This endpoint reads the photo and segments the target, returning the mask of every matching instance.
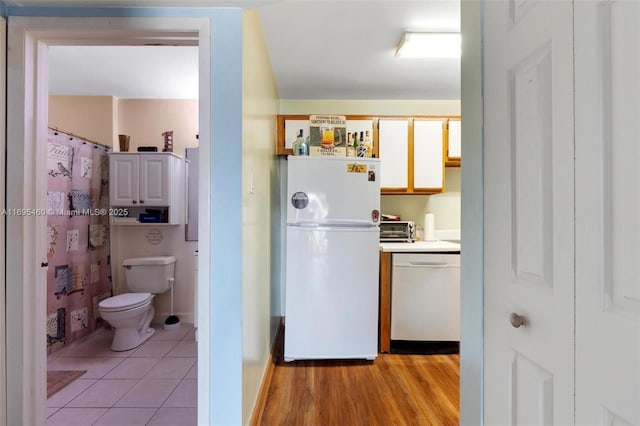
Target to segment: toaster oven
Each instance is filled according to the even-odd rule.
[[[415,223],[412,221],[382,221],[380,224],[380,242],[415,242]]]

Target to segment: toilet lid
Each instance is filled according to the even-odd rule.
[[[104,311],[117,311],[136,308],[150,302],[152,295],[151,293],[126,293],[105,299],[99,303],[99,308]]]

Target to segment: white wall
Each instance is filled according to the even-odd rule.
[[[49,95],[48,120],[48,125],[63,131],[73,133],[88,140],[111,146],[115,139],[117,123],[117,99],[111,96],[75,96]]]
[[[318,114],[369,115],[452,115],[460,115],[460,100],[348,100],[324,99],[314,100],[280,99],[280,114]]]
[[[279,215],[278,206],[279,182],[277,178],[277,166],[275,154],[276,119],[278,110],[277,91],[258,13],[254,10],[243,12],[243,192],[242,196],[243,254],[243,281],[242,285],[243,311],[243,424],[249,423],[268,360],[278,314],[272,314],[270,301],[272,276],[276,273],[272,268],[272,235],[279,236],[278,229],[272,230],[272,217]]]
[[[429,212],[434,214],[435,222],[435,229],[453,229],[460,230],[461,202],[461,183],[460,179],[461,171],[460,167],[447,167],[445,170],[445,192],[440,194],[428,195],[387,195],[381,196],[381,213],[398,215],[404,220],[411,220],[415,222],[417,226],[424,227],[424,213]]]
[[[118,99],[117,134],[126,134],[130,136],[130,146],[129,151],[136,151],[139,146],[156,146],[159,152],[163,150],[164,143],[162,132],[173,130],[174,147],[173,152],[184,158],[184,147],[198,147],[198,141],[195,136],[198,132],[198,99]],[[116,142],[114,151],[119,151],[118,146]]]

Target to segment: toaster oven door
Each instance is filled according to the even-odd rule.
[[[380,225],[380,241],[408,241],[411,237],[408,223],[394,223],[382,222]]]

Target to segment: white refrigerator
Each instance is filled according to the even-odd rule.
[[[380,160],[369,158],[288,156],[288,163],[286,250],[285,329],[284,361],[308,359],[340,359],[361,358],[373,360],[378,353],[378,296],[380,176]]]

